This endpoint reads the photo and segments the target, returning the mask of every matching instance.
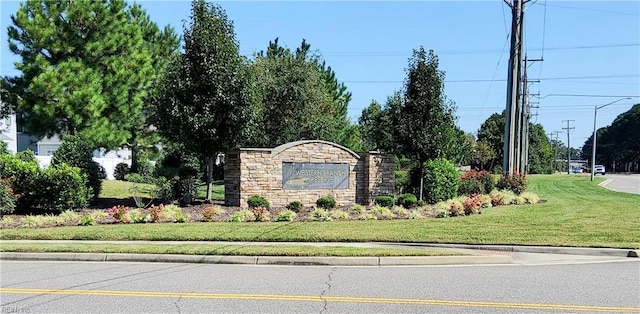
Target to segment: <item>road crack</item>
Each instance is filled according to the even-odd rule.
[[[326,287],[320,294],[320,296],[323,302],[323,309],[319,312],[324,314],[327,310],[328,304],[328,302],[325,296],[326,296],[329,291],[332,287],[331,283],[332,283],[333,278],[332,277],[335,272],[338,269],[335,267],[333,268],[332,268],[330,273],[328,274],[327,279],[325,282]]]
[[[176,307],[179,314],[181,313],[181,311],[180,307],[178,303],[181,301],[182,297],[182,295],[180,295],[180,296],[174,303]]]

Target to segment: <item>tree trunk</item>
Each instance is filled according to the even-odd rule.
[[[206,199],[207,201],[211,201],[212,191],[212,183],[214,160],[214,158],[215,157],[211,156],[207,158],[207,167],[206,182],[207,186]]]
[[[131,165],[130,172],[133,173],[138,173],[138,153],[137,149],[135,145],[132,145],[131,148]]]
[[[420,169],[420,185],[419,198],[422,202],[423,198],[423,193],[424,175],[424,169],[422,166]]]

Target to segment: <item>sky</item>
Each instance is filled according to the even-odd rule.
[[[415,48],[433,49],[440,61],[439,68],[446,73],[445,92],[447,98],[455,102],[458,124],[465,132],[476,133],[483,122],[492,114],[506,108],[507,74],[511,9],[503,0],[483,1],[278,1],[274,2],[228,1],[215,2],[223,8],[234,25],[241,53],[248,56],[265,49],[270,41],[278,37],[280,44],[295,50],[304,38],[336,73],[337,79],[345,84],[352,95],[348,115],[356,124],[362,110],[374,100],[383,104],[388,96],[403,88],[408,60]],[[548,135],[559,130],[558,139],[567,144],[567,120],[571,147],[579,148],[592,135],[594,124],[594,107],[614,103],[597,111],[597,128],[609,126],[616,117],[640,101],[640,1],[574,1],[530,0],[525,5],[524,51],[528,58],[545,60],[529,63],[528,71],[532,96],[532,122],[542,124]],[[190,18],[190,1],[138,1],[160,27],[170,25],[181,35],[184,21]],[[6,29],[20,2],[2,0],[0,7],[1,28],[0,75],[19,75],[12,65],[18,58],[8,50]]]

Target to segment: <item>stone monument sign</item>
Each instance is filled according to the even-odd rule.
[[[319,197],[326,195],[333,195],[340,206],[353,203],[370,204],[376,195],[391,195],[394,191],[394,164],[392,155],[376,152],[356,153],[338,144],[319,140],[308,140],[288,143],[274,148],[242,148],[229,152],[225,158],[225,203],[230,206],[246,206],[247,199],[252,195],[261,195],[268,199],[273,206],[284,206],[292,201],[300,201],[306,206],[312,206]]]

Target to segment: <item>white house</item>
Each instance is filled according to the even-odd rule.
[[[17,144],[18,146],[17,130],[16,123],[16,119],[15,115],[10,115],[0,121],[0,137],[2,141],[6,143],[8,147],[8,149],[11,153],[15,153],[18,151]]]

